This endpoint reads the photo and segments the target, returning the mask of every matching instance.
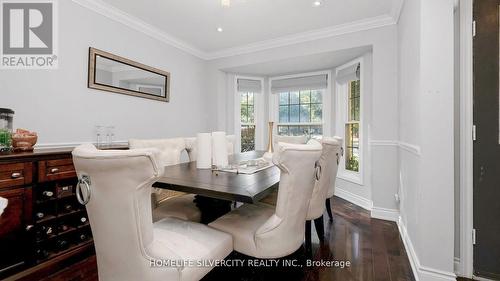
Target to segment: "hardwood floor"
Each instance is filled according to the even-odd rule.
[[[334,220],[330,222],[325,214],[325,242],[320,244],[314,229],[312,234],[313,240],[312,248],[308,250],[302,248],[291,256],[279,260],[280,263],[289,260],[294,260],[302,266],[292,267],[220,267],[213,270],[203,279],[204,281],[221,280],[291,280],[310,281],[331,280],[350,281],[348,280],[414,281],[414,279],[404,246],[395,223],[370,218],[369,212],[340,198],[335,197],[332,202]],[[80,280],[91,281],[96,280],[96,270],[95,257],[92,257],[78,264],[48,277],[43,281],[68,280]],[[307,266],[307,260],[319,261],[327,261],[338,260],[352,263],[349,267]],[[234,252],[229,258],[249,260],[255,260]]]

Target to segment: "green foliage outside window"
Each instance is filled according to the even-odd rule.
[[[254,108],[254,93],[248,92],[241,92],[240,95],[240,108],[241,134],[241,152],[251,151],[255,150],[255,128],[254,121],[255,123]]]

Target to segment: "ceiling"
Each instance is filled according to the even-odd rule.
[[[270,43],[280,39],[289,39],[297,35],[307,41],[307,34],[319,32],[327,37],[329,30],[352,26],[356,29],[364,28],[366,29],[394,23],[402,4],[402,0],[321,0],[322,5],[318,7],[313,7],[314,0],[231,0],[231,7],[222,7],[220,0],[143,0],[139,1],[127,0],[72,0],[85,6],[94,8],[98,6],[102,14],[112,17],[118,17],[123,22],[124,17],[134,24],[136,29],[149,31],[158,37],[166,38],[175,46],[189,51],[201,57],[208,58],[225,51],[260,44]],[[222,27],[224,32],[218,32],[217,27]]]
[[[297,57],[281,60],[270,61],[262,63],[247,65],[224,69],[221,70],[231,73],[237,73],[241,75],[258,76],[270,76],[268,77],[297,73],[301,73],[321,70],[332,69],[359,57],[368,52],[373,48],[370,46],[365,46],[361,47],[329,52],[320,53],[311,55]]]

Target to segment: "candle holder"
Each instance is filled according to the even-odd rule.
[[[273,130],[274,122],[270,121],[268,124],[268,142],[267,151],[264,153],[263,158],[268,161],[271,161],[273,156],[274,149],[273,146]]]

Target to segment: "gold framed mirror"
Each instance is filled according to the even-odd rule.
[[[170,73],[165,71],[161,70],[94,48],[90,47],[89,52],[88,87],[94,89],[134,96],[167,102],[169,101]]]

